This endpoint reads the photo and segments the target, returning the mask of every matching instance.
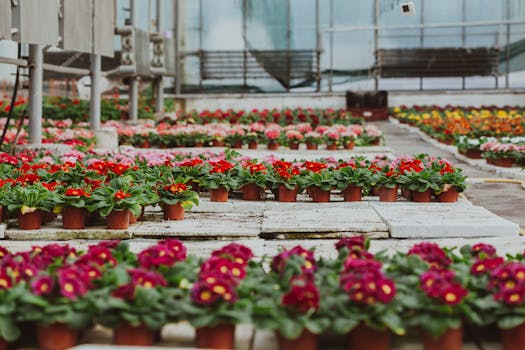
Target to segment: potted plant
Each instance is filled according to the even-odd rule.
[[[262,163],[258,163],[251,161],[242,165],[242,168],[239,170],[238,175],[239,181],[238,186],[242,189],[243,193],[243,200],[259,201],[263,197],[265,188],[267,187],[268,183],[266,166]]]
[[[470,138],[467,136],[463,135],[458,138],[456,145],[459,153],[464,155],[469,158],[474,159],[482,159],[482,152],[480,148],[482,144],[483,144],[489,141],[484,137],[478,138]]]
[[[11,195],[8,198],[8,211],[16,211],[18,218],[19,228],[22,230],[29,230],[40,229],[42,222],[42,211],[52,211],[55,205],[57,198],[56,194],[50,191],[39,183],[32,184],[23,186],[21,185],[13,186]]]
[[[68,229],[85,229],[85,221],[87,202],[91,196],[89,189],[78,187],[70,187],[63,190],[59,197],[59,203],[62,208],[62,218],[63,228]]]
[[[163,209],[164,220],[184,220],[184,209],[190,210],[194,205],[198,205],[199,196],[197,192],[192,191],[190,187],[183,183],[181,183],[176,180],[174,183],[168,184],[159,188],[158,192],[160,200],[159,200]]]
[[[344,163],[340,164],[334,172],[334,177],[336,181],[336,186],[343,194],[344,201],[361,201],[363,191],[368,191],[371,182],[372,172],[366,167],[360,165],[360,161],[356,160],[354,164]]]
[[[273,161],[271,171],[269,175],[269,180],[272,184],[272,188],[276,191],[279,201],[284,202],[296,202],[298,190],[300,189],[302,181],[299,169],[296,167],[292,167],[292,163],[283,161]]]
[[[340,134],[338,130],[336,128],[332,127],[332,128],[327,129],[323,134],[324,143],[326,144],[327,150],[337,150],[339,146],[340,142]]]
[[[327,168],[326,164],[311,162],[306,162],[305,166],[308,170],[303,174],[302,182],[304,186],[310,189],[313,202],[330,202],[330,194],[331,190],[337,183],[332,170]]]
[[[277,150],[279,146],[279,141],[281,138],[282,130],[283,132],[282,127],[277,124],[270,124],[266,126],[264,133],[264,134],[267,141],[267,146],[268,150]]]
[[[273,258],[271,272],[264,276],[265,281],[260,283],[256,291],[254,308],[253,312],[254,322],[257,328],[275,331],[280,342],[280,349],[287,350],[297,349],[310,350],[316,350],[318,345],[317,336],[330,327],[330,319],[318,312],[320,305],[320,295],[315,276],[316,267],[313,252],[298,246],[289,250],[285,250]]]
[[[118,189],[110,185],[103,185],[95,190],[92,195],[91,203],[87,206],[89,211],[98,211],[102,217],[106,217],[107,223],[107,227],[110,229],[127,229],[129,226],[129,213],[131,212],[136,216],[140,215],[141,209],[138,199],[143,190],[137,186],[135,186],[129,189]]]
[[[304,138],[306,144],[307,150],[317,150],[319,145],[323,142],[323,138],[322,138],[321,134],[315,131],[310,131],[305,133]]]
[[[401,174],[397,181],[401,186],[403,188],[410,191],[412,201],[417,202],[430,202],[432,199],[433,192],[440,190],[439,179],[438,173],[433,168],[423,168],[421,169],[412,169]]]
[[[0,349],[5,350],[9,349],[9,344],[15,341],[20,337],[21,333],[17,323],[18,319],[18,313],[20,304],[19,300],[24,293],[25,287],[20,278],[15,278],[14,274],[19,274],[20,271],[9,268],[9,264],[4,264],[0,269],[0,284],[3,286],[0,289],[0,302],[3,306],[0,312],[0,319],[3,325],[0,329]],[[0,250],[0,254],[3,260],[8,261],[13,259],[12,254],[2,247]]]
[[[374,169],[373,182],[377,191],[379,192],[379,197],[381,202],[392,202],[397,201],[398,183],[398,173],[388,164],[382,168]]]
[[[258,122],[254,122],[254,123],[249,124],[249,130],[244,136],[244,143],[247,143],[249,149],[257,149],[258,145],[264,138],[264,133],[265,127],[263,123]]]
[[[288,146],[291,150],[298,150],[301,142],[304,138],[304,135],[298,131],[294,129],[290,130],[285,131],[286,142]]]
[[[260,276],[265,274],[261,265],[250,261],[254,254],[247,247],[233,243],[213,252],[211,257],[202,263],[197,281],[193,285],[189,298],[189,302],[185,301],[186,305],[180,307],[185,310],[185,317],[196,329],[196,348],[234,349],[235,324],[251,322],[253,298],[255,291],[259,286]]]
[[[514,161],[515,153],[520,149],[518,145],[497,142],[496,140],[492,142],[487,142],[480,146],[480,148],[483,152],[482,157],[486,159],[487,163],[498,166],[503,167],[512,167]]]
[[[228,146],[232,148],[238,149],[242,148],[244,136],[246,133],[246,131],[242,125],[237,125],[235,126],[231,126],[225,139]]]
[[[225,160],[221,160],[208,162],[207,168],[199,179],[200,184],[208,189],[210,193],[210,200],[214,202],[226,202],[228,198],[228,192],[233,188],[237,188],[238,184],[236,179],[234,176],[236,171],[233,164]]]
[[[466,177],[462,174],[462,170],[444,161],[442,161],[437,164],[438,168],[438,185],[439,189],[434,192],[437,196],[439,202],[456,202],[458,199],[458,194],[466,190],[467,186]]]

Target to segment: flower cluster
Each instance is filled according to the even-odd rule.
[[[511,306],[517,306],[522,304],[525,299],[525,264],[520,262],[509,262],[500,265],[491,272],[489,286],[494,292],[493,296],[495,301],[499,301]]]
[[[178,239],[166,239],[144,250],[138,254],[138,262],[141,267],[147,269],[158,268],[162,266],[173,267],[178,262],[185,260],[187,256],[186,248]]]
[[[415,255],[419,256],[422,260],[428,263],[433,267],[440,269],[446,269],[452,262],[450,258],[443,249],[435,243],[423,242],[414,245],[408,252],[408,255]]]
[[[455,279],[455,274],[453,271],[432,267],[420,277],[420,287],[428,297],[439,300],[442,303],[453,306],[462,302],[469,292],[458,282]]]

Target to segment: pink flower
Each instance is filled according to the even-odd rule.
[[[303,139],[303,136],[299,131],[295,130],[287,130],[285,134],[288,140],[292,140],[299,141]]]
[[[33,294],[38,295],[46,295],[51,293],[54,285],[53,280],[50,276],[44,275],[38,277],[32,281],[31,286]]]
[[[280,135],[282,131],[282,129],[279,125],[275,124],[271,124],[266,128],[265,132],[264,132],[266,137],[271,140],[275,140],[275,139],[279,138]]]

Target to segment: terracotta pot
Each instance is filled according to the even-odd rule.
[[[297,191],[296,189],[290,190],[283,185],[279,185],[278,190],[279,201],[282,202],[296,202],[297,198]]]
[[[243,145],[242,141],[238,141],[236,142],[232,145],[233,150],[234,149],[242,149]]]
[[[78,331],[72,329],[66,325],[58,323],[55,323],[48,326],[43,326],[39,325],[37,328],[37,338],[39,349],[44,350],[64,350],[73,347],[77,344],[78,335]]]
[[[229,192],[225,187],[221,186],[217,189],[211,189],[209,190],[210,196],[210,201],[215,202],[227,202],[228,198],[228,194]]]
[[[409,200],[413,199],[412,198],[412,192],[410,190],[406,189],[401,189],[401,196],[406,199]]]
[[[83,208],[79,208],[67,206],[62,209],[62,221],[64,229],[85,229],[85,224],[86,210]]]
[[[457,202],[458,200],[458,194],[457,190],[453,187],[448,190],[448,191],[440,193],[438,196],[437,194],[437,198],[439,202],[448,202],[446,203]]]
[[[116,211],[118,210],[114,210],[107,216],[106,220],[106,224],[108,229],[128,229],[129,225],[129,214],[130,214],[129,210],[124,210]]]
[[[262,196],[262,188],[261,188],[255,184],[247,184],[243,186],[242,190],[243,196],[243,200],[254,201],[260,201]]]
[[[224,141],[214,140],[212,140],[212,147],[224,147],[225,145]]]
[[[432,200],[432,191],[431,189],[427,189],[427,190],[423,192],[415,191],[411,191],[411,200],[414,202],[431,202]]]
[[[349,350],[359,350],[363,349],[372,350],[389,350],[390,346],[390,334],[387,330],[381,331],[372,328],[362,324],[360,324],[354,329],[349,333]]]
[[[194,145],[194,147],[198,147],[200,148],[204,146],[204,143],[202,142],[195,142]]]
[[[328,190],[321,190],[323,189],[317,187],[313,187],[311,190],[312,196],[312,201],[316,203],[326,203],[330,202],[330,191]]]
[[[279,146],[279,143],[274,141],[269,141],[267,145],[267,149],[270,150],[278,150]]]
[[[150,148],[150,142],[147,140],[143,142],[141,146],[141,148]]]
[[[345,149],[348,150],[353,150],[355,146],[355,142],[354,141],[350,141],[345,145]]]
[[[185,212],[183,207],[182,207],[180,203],[178,203],[171,205],[167,204],[163,204],[163,216],[164,220],[183,220]]]
[[[482,151],[478,149],[467,149],[465,153],[463,154],[467,157],[473,159],[482,159]]]
[[[397,201],[397,194],[398,190],[397,186],[394,188],[381,187],[379,190],[379,200],[382,202],[392,202]]]
[[[511,158],[500,158],[498,159],[490,159],[490,162],[489,159],[487,159],[487,163],[497,166],[502,167],[512,167],[514,162],[515,161]]]
[[[289,144],[290,151],[291,150],[298,150],[299,148],[299,146],[300,144],[296,142],[293,142]]]
[[[258,145],[256,141],[250,141],[248,145],[248,148],[251,149],[257,149],[258,147]]]
[[[298,338],[290,340],[291,339],[286,339],[279,334],[278,333],[279,347],[280,350],[318,350],[318,336],[305,329]]]
[[[235,341],[235,325],[231,324],[219,324],[212,327],[204,327],[196,329],[196,336],[195,340],[197,348],[212,349],[234,349]]]
[[[151,330],[143,325],[138,326],[134,326],[127,324],[122,324],[113,330],[113,341],[115,345],[138,346],[152,346],[154,342],[155,331]]]
[[[423,345],[425,350],[461,350],[462,346],[462,340],[463,330],[461,326],[457,329],[448,329],[443,335],[436,339],[426,332],[424,332],[423,337]]]
[[[9,343],[7,341],[0,337],[0,350],[8,350],[9,348]]]
[[[22,230],[33,230],[38,229],[41,227],[42,223],[42,213],[39,209],[35,211],[30,213],[23,214],[19,211],[17,212],[19,229]]]
[[[327,150],[338,150],[338,145],[336,144],[327,144],[326,147]]]
[[[318,149],[318,145],[314,143],[306,142],[306,146],[307,150],[316,150]]]
[[[381,139],[374,139],[376,140],[372,140],[371,143],[373,145],[380,145],[381,143]]]
[[[135,224],[138,222],[138,218],[131,212],[129,214],[129,223],[130,225]]]
[[[502,349],[505,350],[521,350],[525,349],[525,323],[523,323],[511,329],[501,329]]]
[[[349,185],[347,188],[342,191],[342,194],[344,198],[344,201],[350,202],[353,201],[361,201],[362,197],[362,187],[358,187],[353,185]]]

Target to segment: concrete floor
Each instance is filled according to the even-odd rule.
[[[502,217],[518,224],[523,230],[525,227],[525,191],[519,184],[501,183],[473,183],[469,187],[465,194],[468,199],[475,204],[486,208],[492,212]],[[383,131],[386,145],[394,150],[395,155],[403,155],[425,153],[435,156],[439,156],[452,161],[462,168],[467,176],[473,180],[477,178],[491,178],[502,179],[504,178],[494,173],[480,170],[469,165],[456,158],[453,154],[436,147],[426,142],[418,135],[389,122],[377,122],[376,125]]]

